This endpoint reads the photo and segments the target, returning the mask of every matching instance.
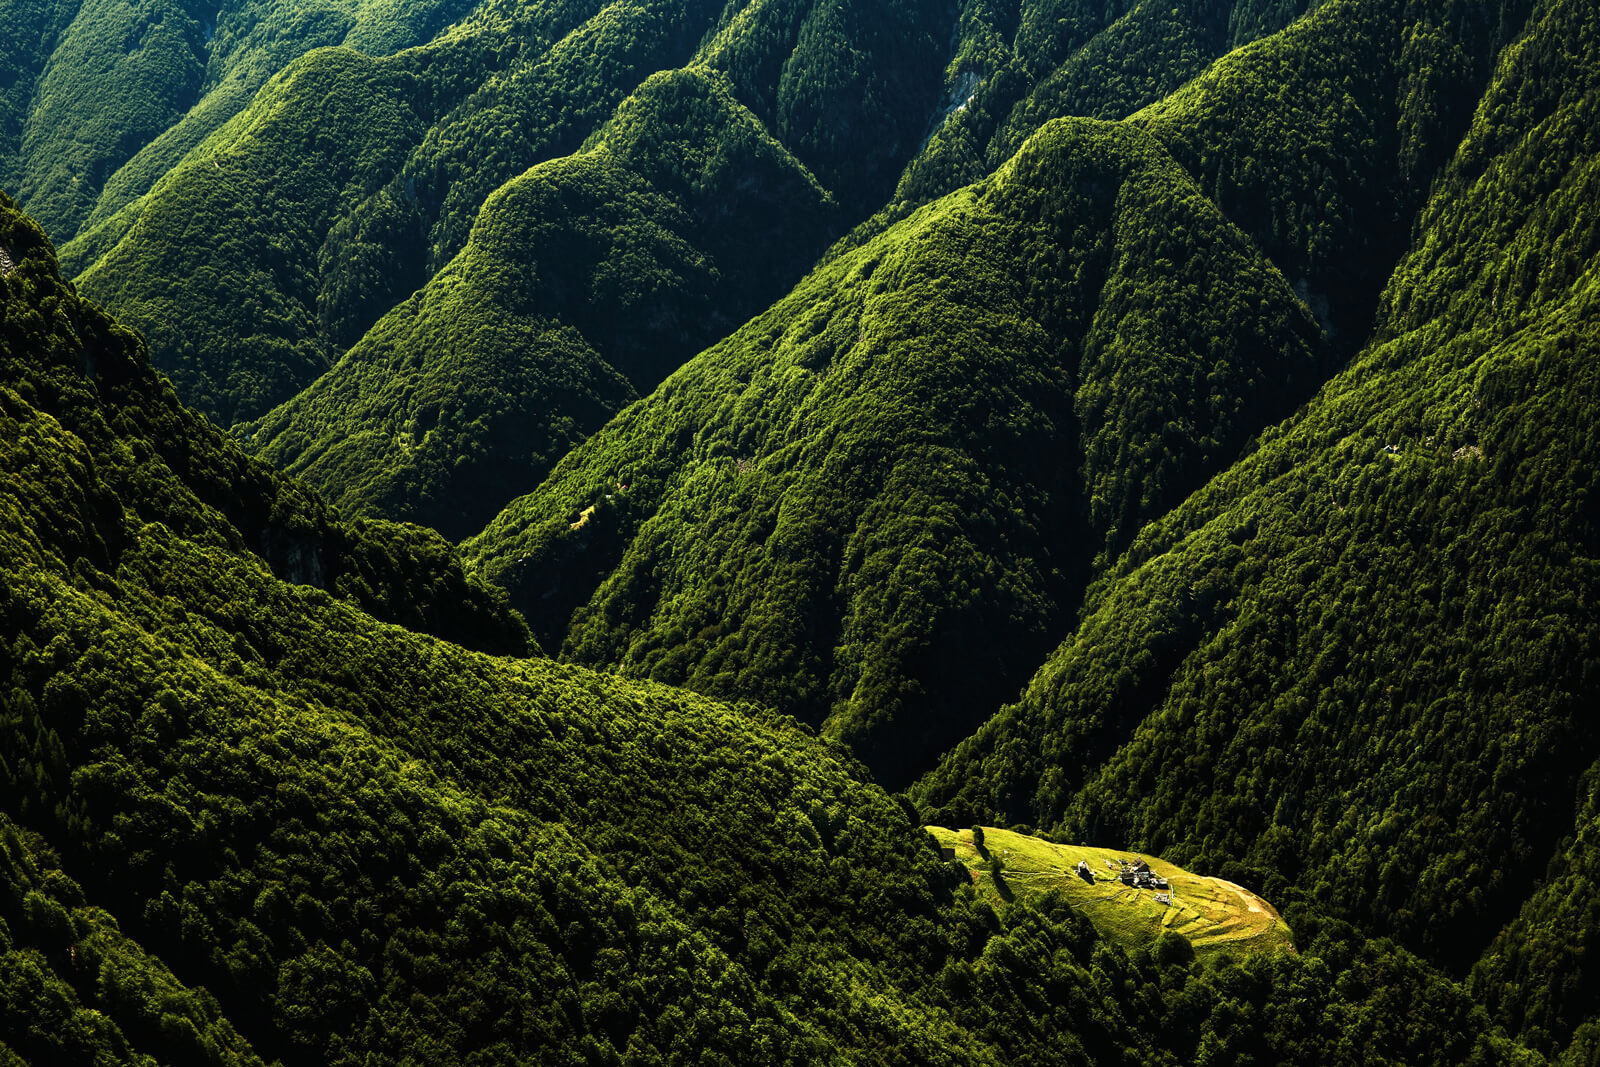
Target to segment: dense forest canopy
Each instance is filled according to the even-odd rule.
[[[1290,912],[1303,949],[1199,965],[1177,935],[1132,954],[1106,940],[1056,892],[995,907],[845,751],[758,704],[731,705],[542,659],[493,656],[380,620],[391,604],[370,586],[404,587],[404,604],[459,641],[515,641],[518,620],[415,528],[332,525],[312,494],[264,467],[179,404],[137,338],[67,288],[42,233],[0,201],[0,238],[16,268],[4,276],[6,385],[0,391],[1,745],[7,810],[0,814],[0,1045],[11,1062],[190,1063],[329,1062],[819,1062],[839,1054],[878,1063],[1101,1063],[1127,1052],[1149,1063],[1294,1061],[1309,1047],[1330,1062],[1369,1062],[1361,1036],[1406,1020],[1408,1040],[1389,1049],[1393,1062],[1541,1062],[1510,1041],[1458,983],[1409,953],[1306,908]],[[346,557],[301,541],[272,567],[282,537],[320,529],[362,562],[358,580],[328,582]],[[252,544],[251,516],[272,516]]]
[[[570,657],[730,696],[760,698],[846,739],[886,782],[898,785],[977,724],[971,712],[999,703],[1041,656],[1039,637],[1063,626],[1095,556],[1116,547],[1124,529],[1180,499],[1274,412],[1285,413],[1319,368],[1318,329],[1283,279],[1146,135],[1081,119],[1047,128],[994,180],[947,198],[830,265],[572,453],[540,491],[517,502],[466,548],[471,561],[510,592],[546,642]],[[1149,268],[1160,258],[1198,265],[1187,286]],[[1062,351],[1081,352],[1078,366],[1061,366]]]
[[[1600,1061],[1600,792],[1600,380],[1600,12],[1581,0],[543,0],[0,0],[0,904],[0,1063],[1592,1064]],[[1137,856],[1224,904],[1280,916],[1259,939],[1131,881]]]

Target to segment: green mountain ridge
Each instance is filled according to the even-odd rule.
[[[1280,31],[1314,5],[1300,0],[1236,0],[1187,0],[1178,4],[1145,2],[1087,3],[1082,0],[1035,0],[1014,4],[996,0],[971,0],[962,7],[956,30],[956,48],[945,74],[949,105],[939,114],[918,155],[907,167],[896,190],[890,216],[986,176],[1012,156],[1035,130],[1054,117],[1075,116],[1119,120],[1170,94],[1231,49]]]
[[[475,567],[509,592],[546,644],[573,658],[724,695],[766,700],[847,739],[884,780],[895,783],[975,724],[962,711],[995,703],[1032,666],[1038,635],[1061,623],[1092,559],[1137,518],[1156,514],[1229,457],[1249,431],[1294,404],[1296,376],[1307,389],[1317,379],[1318,329],[1280,276],[1258,258],[1154,142],[1130,129],[1080,120],[1048,128],[994,180],[949,197],[815,274],[770,311],[689,364],[562,462],[540,490],[514,504],[465,549]],[[1150,265],[1188,260],[1198,268],[1181,280]],[[1211,315],[1239,325],[1230,341],[1206,324]],[[967,655],[1002,668],[968,672]]]
[[[311,52],[277,76],[238,117],[193,150],[148,193],[79,235],[64,253],[85,291],[150,333],[158,364],[175,376],[189,401],[224,423],[253,419],[304,389],[384,315],[458,255],[490,195],[535,165],[576,152],[652,73],[696,61],[727,77],[735,101],[754,101],[775,136],[856,215],[913,146],[898,147],[896,129],[922,120],[919,96],[933,93],[935,42],[921,27],[927,3],[898,5],[868,20],[843,0],[758,0],[738,24],[757,34],[775,21],[786,36],[735,49],[714,5],[617,0],[609,4],[487,4],[423,47],[371,62],[336,52]],[[814,192],[804,183],[796,187],[801,237],[760,271],[787,264],[789,284],[835,234],[832,219],[804,217]],[[689,329],[669,343],[685,356],[712,338]],[[592,318],[612,323],[630,312],[627,303],[600,303]],[[720,315],[730,326],[761,306],[736,302]],[[702,119],[687,113],[662,119],[687,123],[670,138],[692,136]],[[464,435],[482,411],[473,409],[453,430]],[[357,185],[326,181],[323,173],[360,176]],[[312,123],[312,110],[295,100],[325,96]],[[189,303],[176,307],[166,295],[181,286]],[[196,224],[211,230],[204,240],[185,231]],[[559,285],[583,286],[582,278],[557,278]],[[929,83],[921,95],[906,80]],[[203,364],[226,352],[220,366]],[[766,74],[777,84],[751,83]]]
[[[772,311],[706,354],[599,434],[466,546],[487,577],[507,588],[544,643],[568,657],[719,694],[766,700],[849,741],[887,783],[901,785],[1019,688],[1042,654],[1042,637],[1067,629],[1085,585],[1148,523],[1233,460],[1244,443],[1313,392],[1378,291],[1377,272],[1400,253],[1375,239],[1417,195],[1401,178],[1425,167],[1460,116],[1415,114],[1421,86],[1468,84],[1491,65],[1482,53],[1443,75],[1422,68],[1444,48],[1486,47],[1499,26],[1447,2],[1428,7],[1375,0],[1341,0],[1218,62],[1173,97],[1107,129],[1163,161],[1166,189],[1077,171],[1048,128],[993,178],[832,251],[824,267]],[[971,222],[973,253],[945,252],[933,238],[915,272],[937,279],[921,289],[885,272],[904,298],[881,303],[878,346],[851,293],[857,274],[982,190],[1004,188],[1023,160],[1035,161],[1038,203],[1056,211],[1046,187],[1063,187],[1066,218],[1045,230],[1018,224],[1032,207],[995,223]],[[974,364],[943,378],[939,367],[972,349],[995,361],[993,400]],[[1335,75],[1344,48],[1376,54],[1371,66]],[[915,370],[891,371],[894,342],[922,354]],[[806,316],[833,320],[814,342],[790,326]],[[1397,27],[1426,13],[1414,35],[1430,43],[1402,50]],[[1235,229],[1216,205],[1251,204]],[[972,307],[990,308],[986,337],[975,334]],[[690,464],[732,463],[733,480]],[[1207,141],[1229,142],[1232,155],[1206,155]],[[1219,159],[1248,161],[1224,175]],[[784,513],[807,518],[785,531]]]
[[[701,70],[657,74],[628,99],[585,153],[542,164],[504,186],[486,204],[466,250],[306,391],[240,433],[254,452],[320,486],[340,507],[426,523],[456,538],[476,532],[514,495],[507,487],[535,483],[570,449],[693,352],[728,330],[737,315],[758,309],[821,248],[789,234],[825,234],[837,209],[829,194],[732,97],[724,80]],[[658,141],[662,129],[681,134],[671,142]]]
[[[398,146],[423,129],[412,103],[417,91],[414,79],[349,49],[312,53],[270,83],[252,105],[166,177],[128,220],[125,236],[84,270],[77,282],[90,297],[130,309],[169,373],[190,402],[228,423],[240,411],[256,410],[307,385],[328,365],[328,345],[316,334],[315,239],[299,221],[322,220],[401,159]],[[348,124],[335,125],[324,120],[325,111],[343,112]],[[299,153],[281,151],[286,139],[305,144]],[[213,364],[214,353],[229,353],[227,360]],[[295,190],[287,202],[279,190]]]
[[[116,211],[146,191],[189,150],[244,107],[268,79],[288,63],[316,47],[346,44],[380,55],[422,42],[465,11],[465,0],[226,0],[212,7],[174,0],[138,5],[121,0],[17,0],[9,18],[21,31],[18,69],[1,104],[6,134],[0,145],[0,185],[16,190],[51,232],[65,236]]]

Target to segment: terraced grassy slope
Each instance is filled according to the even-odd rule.
[[[969,868],[974,882],[985,895],[1007,902],[1052,891],[1060,893],[1092,921],[1101,935],[1129,949],[1152,948],[1163,931],[1181,934],[1199,956],[1240,955],[1258,951],[1293,950],[1293,934],[1274,908],[1257,894],[1222,879],[1196,875],[1157,857],[1097,847],[1060,845],[1005,829],[983,827],[984,849],[975,848],[973,830],[928,826],[927,830]],[[1153,873],[1168,880],[1170,903],[1159,903],[1156,891],[1129,887],[1116,879],[1123,864],[1145,861]],[[1079,861],[1087,862],[1096,881],[1089,883],[1076,872]],[[997,878],[994,857],[1002,862]]]

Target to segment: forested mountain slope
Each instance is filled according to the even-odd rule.
[[[64,240],[86,221],[109,214],[144,192],[188,150],[246,105],[272,74],[314,47],[345,44],[381,55],[427,40],[471,6],[469,0],[226,0],[213,4],[168,0],[137,4],[122,0],[10,0],[0,9],[6,28],[7,86],[0,94],[0,187],[14,190],[47,229]]]
[[[630,97],[584,153],[539,165],[500,188],[485,207],[466,250],[412,299],[391,313],[325,376],[242,433],[251,450],[322,487],[345,511],[366,511],[426,523],[457,539],[479,531],[518,488],[539,483],[555,461],[694,352],[726,333],[804,270],[838,215],[833,197],[733,97],[725,78],[698,68],[657,75]]]
[[[947,820],[985,811],[1214,866],[1268,890],[1295,883],[1367,929],[1390,932],[1456,970],[1474,967],[1474,987],[1532,1041],[1562,1043],[1594,1012],[1592,964],[1586,958],[1594,763],[1600,752],[1592,711],[1600,670],[1600,513],[1596,507],[1600,214],[1597,210],[1600,17],[1586,4],[1547,0],[1505,57],[1383,298],[1375,341],[1298,416],[1270,434],[1256,452],[1144,532],[1089,598],[1083,621],[1014,704],[956,749],[915,791],[921,804]]]
[[[831,261],[768,312],[695,360],[565,459],[541,489],[508,508],[466,551],[565,656],[720,694],[765,700],[845,738],[886,782],[900,781],[975,725],[971,711],[1005,698],[1043,652],[1039,639],[1065,623],[1095,556],[1174,503],[1232,457],[1248,434],[1285,412],[1319,380],[1319,329],[1285,283],[1152,139],[1131,128],[1076,119],[1050,127],[993,180],[949,196],[854,252]],[[1162,265],[1188,263],[1181,277]]]
[[[545,643],[572,658],[711,692],[768,700],[846,740],[888,784],[902,784],[1015,690],[1077,611],[1085,584],[1134,534],[1236,458],[1245,442],[1314,391],[1358,324],[1364,334],[1381,279],[1401,250],[1389,236],[1421,201],[1420,185],[1469,116],[1419,103],[1438,84],[1456,92],[1487,79],[1497,36],[1513,32],[1478,9],[1374,0],[1341,0],[1217,62],[1180,92],[1119,125],[1079,121],[1048,127],[996,175],[898,222],[857,233],[789,297],[595,436],[467,547],[491,579],[506,586]],[[1444,52],[1460,58],[1445,74],[1429,66]],[[1405,26],[1428,46],[1400,47]]]
[[[712,78],[725,78],[731,106],[752,109],[774,135],[857,218],[886,196],[936,95],[941,43],[932,34],[932,0],[872,5],[871,18],[858,9],[865,0],[754,0],[743,6],[639,0],[587,5],[570,2],[486,4],[426,46],[376,61],[347,52],[313,52],[277,77],[239,117],[190,154],[145,196],[81,234],[65,253],[84,290],[149,332],[157,364],[173,374],[183,395],[223,423],[257,417],[309,384],[383,315],[456,257],[491,193],[534,166],[577,150],[652,73],[698,61]],[[722,322],[740,322],[792,281],[837,232],[839,222],[805,216],[815,193],[802,181],[783,250],[762,268],[759,301],[718,308]],[[657,110],[651,137],[669,141],[716,134],[695,111]],[[634,310],[622,292],[608,303],[596,292],[590,318],[614,321]],[[701,329],[665,337],[672,349],[686,354],[710,340]],[[600,214],[573,229],[617,229],[620,221]],[[556,275],[552,284],[581,290],[585,280]],[[408,358],[431,362],[430,353],[402,344]],[[760,157],[741,181],[762,179]],[[176,305],[170,295],[181,286],[188,300]],[[729,221],[771,225],[759,216]],[[467,329],[495,327],[493,317]]]
[[[127,547],[119,496],[138,501],[143,519],[224,552],[252,554],[286,580],[322,588],[385,619],[489,651],[520,654],[529,648],[526,626],[504,607],[504,596],[466,578],[452,548],[431,530],[379,521],[342,522],[301,485],[238,452],[214,426],[179,405],[170,384],[143,367],[144,346],[135,333],[110,322],[98,309],[78,299],[56,278],[53,253],[44,237],[4,200],[5,209],[0,244],[17,267],[5,273],[12,296],[4,327],[14,360],[7,367],[6,387],[24,402],[45,409],[60,430],[97,444],[107,455],[92,461],[100,489],[78,507],[52,515],[46,472],[88,461],[79,446],[34,457],[44,468],[12,486],[35,495],[35,540],[69,542],[99,566]],[[122,390],[124,401],[110,418],[94,409],[95,388]],[[55,316],[64,316],[63,340],[41,353],[35,340]],[[28,364],[46,357],[52,361],[44,374]],[[94,375],[95,386],[78,379],[85,368]]]
[[[1036,129],[1053,118],[1073,115],[1119,120],[1175,91],[1231,49],[1282,29],[1313,5],[1303,0],[1183,0],[1179,3],[1127,0],[1106,3],[1081,0],[969,0],[961,5],[954,37],[955,46],[945,73],[947,96],[918,154],[900,180],[895,200],[914,205],[981,178],[1006,161]]]
[[[38,90],[28,120],[86,151],[99,142],[49,107],[71,108],[133,144],[194,91],[207,96],[114,180],[65,258],[88,292],[143,329],[183,397],[226,425],[291,399],[460,252],[491,193],[532,166],[576,150],[653,71],[690,62],[727,80],[731,93],[838,201],[838,215],[807,218],[804,193],[765,244],[777,253],[743,294],[719,293],[708,324],[674,332],[660,314],[658,365],[665,369],[771,300],[840,228],[877,209],[900,181],[876,227],[999,166],[1044,122],[1061,114],[1119,118],[1169,95],[1237,44],[1265,38],[1216,64],[1197,84],[1140,116],[1233,219],[1264,247],[1347,350],[1364,335],[1374,299],[1425,184],[1465,118],[1450,102],[1473,98],[1497,46],[1519,23],[1519,0],[1487,6],[1452,0],[1337,0],[1275,37],[1306,5],[1190,0],[1180,4],[973,0],[953,10],[927,0],[756,0],[724,7],[643,0],[391,4],[324,4],[217,13],[215,25],[183,14],[136,14],[178,73],[78,73],[116,34],[86,15],[60,30],[61,9],[27,7],[12,47],[25,68],[59,37],[47,73],[75,91]],[[596,410],[615,411],[616,396],[580,386],[590,410],[567,416],[542,369],[525,396],[439,384],[466,379],[437,359],[437,333],[389,325],[342,375],[348,380],[386,374],[397,358],[421,369],[389,390],[409,410],[445,399],[441,440],[479,439],[512,408],[571,428],[545,444],[491,434],[493,454],[519,457],[504,471],[483,465],[461,485],[537,475],[563,443],[588,433]],[[476,493],[441,494],[438,474],[417,473],[396,432],[385,450],[361,449],[384,469],[364,476],[321,456],[328,432],[373,441],[374,422],[284,411],[277,419],[314,427],[259,442],[352,507],[468,529],[462,503],[492,507]],[[71,152],[29,148],[25,130],[18,164],[49,158],[53,183],[83,199],[103,180]],[[662,109],[650,137],[673,141],[717,136],[696,117]],[[626,293],[587,292],[591,319],[613,322],[635,311]],[[424,47],[375,62],[306,48],[339,40],[377,55],[433,35]],[[295,60],[237,121],[197,148],[279,64]],[[502,300],[460,314],[480,336],[498,330]],[[579,323],[557,318],[613,365],[619,358]],[[551,278],[557,289],[584,289],[582,266]],[[698,279],[678,277],[666,302],[699,292]],[[135,85],[106,104],[99,79]],[[48,197],[18,172],[25,205]],[[156,63],[154,42],[118,63]],[[584,359],[591,384],[608,372]],[[596,217],[576,229],[618,228]]]
[[[1542,1062],[1504,1039],[1459,987],[1401,951],[1305,913],[1301,954],[1261,956],[1207,970],[1187,966],[1181,941],[1129,956],[1105,942],[1055,894],[995,909],[975,896],[897,801],[857,778],[854,763],[786,718],[536,659],[498,659],[379,622],[353,602],[277,578],[212,493],[229,486],[235,515],[314,516],[317,502],[291,481],[267,473],[172,399],[137,340],[62,283],[43,235],[0,200],[3,384],[0,388],[0,1057],[6,1062],[184,1063],[627,1062],[1100,1063],[1129,1054],[1149,1063],[1424,1063]],[[396,552],[393,574],[414,565]]]
[[[317,52],[293,64],[236,120],[120,212],[105,211],[66,251],[85,291],[140,325],[183,397],[226,424],[282,407],[245,432],[248,446],[310,479],[348,510],[433,523],[453,537],[470,533],[633,396],[778,295],[842,228],[882,204],[920,136],[928,137],[874,231],[919,201],[999,165],[1039,124],[1060,113],[1118,117],[1166,95],[1230,47],[1292,22],[1298,8],[1203,2],[1169,5],[969,4],[953,14],[926,0],[881,4],[760,0],[726,8],[633,1],[602,6],[574,2],[483,5],[425,47],[376,62],[348,52]],[[1396,235],[1461,116],[1419,105],[1467,92],[1482,78],[1500,26],[1488,13],[1451,4],[1342,0],[1244,54],[1228,56],[1187,91],[1139,117],[1277,263],[1343,348],[1364,331],[1376,291],[1399,249]],[[487,259],[545,266],[496,284],[482,270],[485,250],[465,247],[474,221],[507,249]],[[549,187],[553,173],[585,197],[556,196],[564,226],[528,203],[528,186]],[[713,164],[685,176],[684,149],[715,144]],[[592,169],[622,139],[626,178]],[[655,68],[687,62],[683,77],[636,86]],[[955,151],[983,129],[989,148]],[[590,149],[556,168],[587,136]]]
[[[1500,49],[1516,35],[1527,13],[1527,0],[1336,0],[1319,4],[1139,3],[1102,28],[1116,6],[1076,5],[1047,34],[1037,14],[1024,14],[1011,48],[974,49],[953,62],[971,99],[943,122],[908,168],[886,217],[987,173],[1007,161],[1042,122],[1062,114],[1129,119],[1161,140],[1230,219],[1244,229],[1288,276],[1344,353],[1354,352],[1367,337],[1377,297],[1402,252],[1410,221],[1423,204],[1431,179],[1458,141]],[[1294,22],[1302,7],[1315,10]]]
[[[401,162],[406,140],[420,137],[426,126],[414,107],[419,91],[415,78],[351,50],[318,52],[294,65],[260,93],[254,104],[161,181],[154,193],[125,212],[127,235],[78,278],[84,292],[122,308],[147,336],[162,365],[187,401],[225,424],[242,411],[257,411],[308,384],[328,365],[328,345],[317,333],[319,303],[315,271],[320,240],[309,230]]]

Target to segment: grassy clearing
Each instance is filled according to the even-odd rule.
[[[954,848],[956,858],[967,865],[979,890],[1003,902],[1024,894],[1060,889],[1086,914],[1102,934],[1129,948],[1150,945],[1165,928],[1188,937],[1198,956],[1224,952],[1240,954],[1264,950],[1293,949],[1292,933],[1272,906],[1248,890],[1220,879],[1195,875],[1153,856],[1104,848],[1060,845],[999,828],[984,827],[985,850],[1004,861],[1000,885],[994,880],[992,860],[979,854],[973,843],[972,830],[928,826],[941,845]],[[1145,860],[1153,872],[1171,882],[1171,905],[1157,903],[1155,891],[1133,889],[1115,880],[1122,861]],[[1075,872],[1080,859],[1087,862],[1097,881],[1090,885]]]

